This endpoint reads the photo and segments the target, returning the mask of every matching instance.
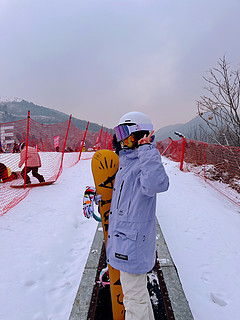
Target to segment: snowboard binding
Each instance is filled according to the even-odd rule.
[[[110,285],[109,275],[108,266],[105,269],[104,267],[100,273],[99,279],[98,283],[101,283],[104,288],[106,285]]]

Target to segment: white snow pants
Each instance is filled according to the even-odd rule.
[[[123,301],[126,312],[125,316],[125,320],[154,320],[154,316],[149,294],[147,287],[147,274],[131,274],[126,272],[120,271],[120,279],[122,287],[124,298],[123,296]]]

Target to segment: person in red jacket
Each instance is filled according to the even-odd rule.
[[[18,177],[16,172],[12,172],[5,164],[1,163],[0,164],[0,181],[4,182],[3,183],[12,181],[13,180],[18,178],[16,177]]]
[[[27,149],[25,143],[22,143],[20,146],[21,153],[20,156],[19,168],[23,167],[22,166],[26,161],[26,155],[27,153],[27,158],[26,177],[26,184],[30,184],[31,182],[30,178],[28,175],[32,170],[32,175],[38,179],[40,183],[45,181],[44,177],[38,173],[39,166],[40,168],[41,166],[41,160],[39,155],[36,149],[32,147],[29,147],[29,145]],[[25,179],[25,166],[21,172],[21,176]]]

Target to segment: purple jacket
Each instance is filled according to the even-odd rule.
[[[155,260],[156,226],[156,219],[155,215],[156,205],[156,193],[167,191],[169,184],[169,180],[162,163],[160,154],[154,145],[145,144],[134,150],[121,150],[119,156],[119,169],[117,173],[114,185],[112,201],[109,216],[109,225],[107,247],[107,262],[116,269],[130,273],[139,274],[145,274],[153,268]]]

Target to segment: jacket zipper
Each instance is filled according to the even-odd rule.
[[[128,207],[128,211],[126,212],[129,212],[130,207],[131,203],[131,199],[130,199]]]
[[[124,180],[123,180],[121,185],[118,199],[117,206],[117,210],[118,208],[121,196],[122,188],[123,188]]]

